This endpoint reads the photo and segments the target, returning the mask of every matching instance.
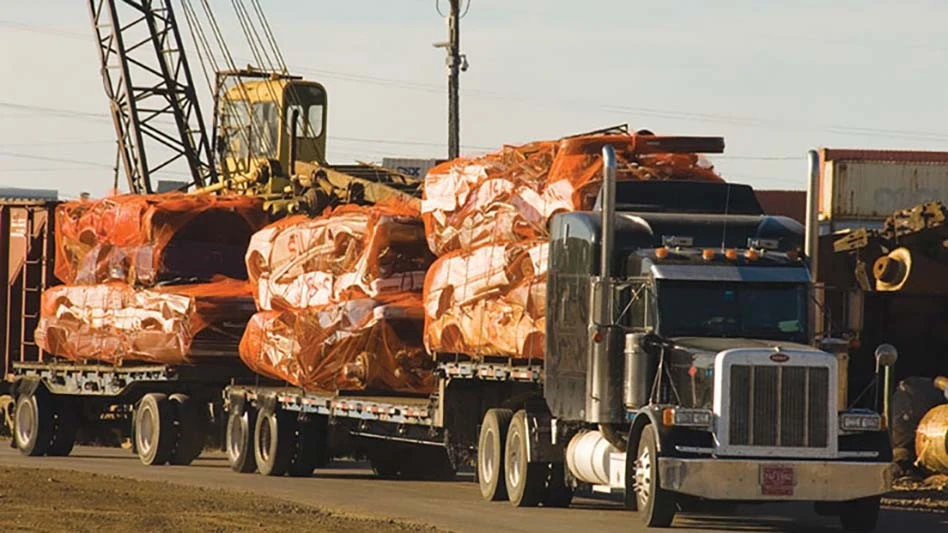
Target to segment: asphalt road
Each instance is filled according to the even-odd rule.
[[[244,491],[338,511],[425,523],[455,531],[555,532],[608,531],[638,532],[647,530],[638,524],[636,514],[626,511],[613,501],[577,497],[569,509],[516,509],[505,503],[488,503],[481,500],[477,487],[469,478],[454,482],[393,481],[376,479],[364,465],[346,462],[320,471],[312,478],[271,478],[253,474],[238,474],[231,471],[223,455],[217,454],[206,455],[188,467],[145,467],[128,450],[109,448],[77,447],[70,458],[31,458],[22,456],[5,441],[0,443],[0,465],[65,469],[106,474],[136,479],[153,480],[204,487]],[[817,516],[808,503],[758,506],[739,506],[734,514],[717,516],[684,514],[675,517],[674,530],[679,532],[790,531],[806,532],[839,531],[835,518]],[[905,531],[915,533],[948,531],[948,514],[890,509],[883,509],[878,532]]]

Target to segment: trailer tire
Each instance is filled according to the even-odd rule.
[[[648,527],[667,527],[671,525],[677,509],[677,504],[675,494],[661,488],[660,474],[658,468],[658,457],[657,436],[653,426],[644,427],[637,447],[637,454],[635,458],[635,475],[633,480],[637,506],[642,522]],[[634,449],[630,442],[629,451]]]
[[[257,468],[254,449],[254,431],[256,419],[256,411],[248,407],[241,414],[234,411],[229,413],[226,431],[226,449],[230,468],[234,471],[240,473],[253,473]]]
[[[513,415],[512,410],[495,408],[487,410],[482,421],[478,442],[477,455],[477,475],[479,487],[483,498],[488,501],[500,501],[507,498],[507,491],[505,483],[504,460],[504,452],[508,429]]]
[[[857,533],[867,533],[873,531],[877,525],[881,499],[879,496],[875,496],[840,503],[840,512],[839,516],[841,525],[844,531]]]
[[[49,450],[53,425],[52,400],[45,389],[38,389],[34,392],[20,395],[17,399],[14,415],[14,443],[23,455],[30,456],[42,456]]]
[[[55,411],[54,421],[50,445],[46,455],[53,456],[69,456],[74,446],[80,421],[80,408],[78,404],[81,400],[77,397],[62,396],[54,398]]]
[[[520,410],[514,414],[509,426],[505,447],[504,458],[504,474],[508,495],[508,499],[515,507],[534,507],[541,503],[546,493],[550,463],[528,463],[529,452],[528,448],[530,439],[527,428],[526,419],[526,411]]]
[[[325,417],[297,422],[297,437],[295,441],[295,452],[288,469],[289,475],[295,477],[309,477],[313,474],[321,460],[326,454],[327,441]]]
[[[143,464],[153,466],[166,464],[171,458],[176,438],[176,433],[174,425],[175,413],[171,402],[164,393],[148,393],[143,396],[135,413],[135,437],[137,453],[139,458]]]
[[[177,429],[174,449],[170,458],[170,465],[188,465],[198,457],[203,450],[206,439],[206,433],[201,413],[197,405],[188,395],[179,393],[170,395],[170,400],[174,410]]]
[[[259,411],[254,429],[254,453],[259,473],[268,476],[281,476],[287,473],[294,455],[295,446],[296,421],[293,414],[278,408],[276,409],[264,408]]]

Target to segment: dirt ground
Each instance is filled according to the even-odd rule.
[[[345,515],[241,492],[195,488],[160,482],[141,481],[98,474],[59,470],[0,467],[0,523],[5,531],[68,531],[87,532],[134,531],[192,531],[196,532],[257,531],[320,531],[342,533],[371,531],[378,532],[437,531],[422,525]]]

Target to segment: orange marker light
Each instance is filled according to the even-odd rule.
[[[705,261],[709,261],[713,259],[715,256],[715,251],[712,249],[704,249],[702,252],[702,257]]]
[[[674,417],[675,413],[674,408],[665,408],[662,413],[662,421],[665,426],[674,426]]]
[[[760,258],[760,254],[757,250],[749,249],[745,251],[745,258],[752,261]]]
[[[664,259],[668,257],[669,251],[667,247],[660,247],[655,250],[655,257],[658,259]]]
[[[795,250],[791,250],[786,253],[787,258],[791,261],[795,261],[799,259],[799,255],[797,251]]]
[[[734,249],[727,249],[725,253],[725,256],[727,260],[731,260],[732,261],[737,259],[738,258],[738,254],[736,250]]]

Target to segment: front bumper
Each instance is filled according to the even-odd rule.
[[[660,481],[663,489],[709,499],[728,500],[779,501],[803,500],[808,501],[842,501],[878,495],[889,491],[892,485],[893,467],[892,463],[839,461],[786,461],[727,459],[686,459],[666,457],[659,459]]]

